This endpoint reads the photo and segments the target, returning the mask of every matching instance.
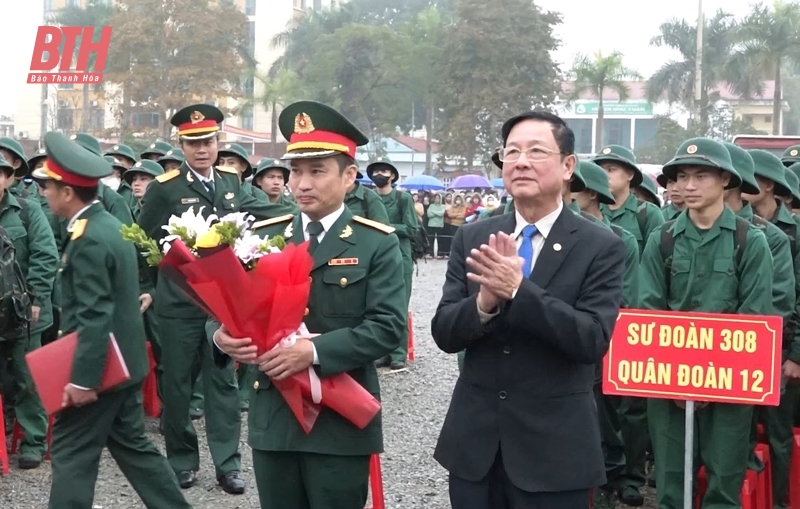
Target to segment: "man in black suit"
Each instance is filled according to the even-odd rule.
[[[605,354],[621,302],[625,261],[625,245],[612,231],[594,225],[563,207],[561,186],[571,178],[577,159],[574,153],[574,134],[558,116],[541,112],[528,112],[508,120],[502,127],[503,148],[502,155],[504,185],[513,199],[515,212],[460,227],[454,238],[441,301],[432,322],[432,334],[438,346],[448,354],[466,350],[464,369],[456,385],[434,456],[450,473],[450,498],[453,509],[587,509],[592,488],[606,483],[597,412],[593,392],[595,365]]]

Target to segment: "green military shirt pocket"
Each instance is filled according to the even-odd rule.
[[[28,264],[28,254],[27,231],[21,221],[17,224],[13,224],[8,226],[3,226],[7,233],[9,238],[13,243],[18,261],[24,270]]]
[[[223,195],[222,202],[222,209],[224,212],[220,215],[224,215],[229,213],[238,212],[240,208],[239,196],[231,192],[229,192]]]
[[[323,294],[320,299],[322,315],[329,317],[358,317],[363,315],[365,311],[366,279],[367,269],[355,267],[340,267],[338,268],[327,268],[324,272],[322,278],[323,284]]]
[[[730,312],[735,310],[738,299],[738,281],[735,262],[733,259],[722,258],[724,259],[715,259],[713,263],[713,270],[709,284],[709,295],[714,296],[715,300],[723,304],[725,309],[720,312]]]
[[[670,276],[671,280],[670,289],[670,301],[682,301],[691,283],[691,271],[692,259],[673,259]]]

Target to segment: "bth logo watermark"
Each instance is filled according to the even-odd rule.
[[[40,26],[38,29],[27,83],[42,84],[80,83],[95,84],[102,82],[112,31],[111,25],[102,27],[99,41],[94,41],[95,28],[90,26],[84,27],[72,27]],[[81,42],[74,70],[72,66],[78,38]],[[87,70],[91,53],[95,53],[95,60],[91,71]],[[57,66],[59,72],[45,72],[53,71]]]

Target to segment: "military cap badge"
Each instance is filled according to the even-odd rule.
[[[604,154],[610,154],[611,152],[611,148],[607,147],[601,152]]]
[[[192,124],[196,124],[204,120],[205,118],[203,114],[198,111],[194,111],[190,116],[190,119]]]
[[[693,145],[689,145],[686,150],[688,154],[693,154],[697,152],[698,148],[696,145],[692,144]]]
[[[796,149],[794,149],[790,151],[790,156],[792,156],[793,157],[798,155],[798,150]]]
[[[315,128],[311,119],[308,115],[304,113],[299,113],[295,118],[295,125],[294,129],[295,133],[302,134],[307,134],[313,132]]]

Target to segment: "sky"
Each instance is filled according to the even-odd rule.
[[[553,56],[567,69],[577,53],[592,53],[599,50],[606,54],[616,50],[623,53],[625,64],[647,78],[664,63],[677,55],[669,50],[649,46],[650,39],[658,33],[658,27],[662,22],[672,18],[684,18],[694,23],[698,14],[698,0],[608,0],[602,1],[576,0],[535,0],[543,9],[562,12],[564,22],[555,30],[563,45]],[[0,19],[6,20],[0,33],[0,46],[3,50],[4,75],[0,81],[0,115],[14,115],[21,87],[34,86],[25,83],[37,28],[41,23],[42,0],[0,0]],[[739,17],[747,13],[754,2],[750,0],[702,0],[704,11],[708,17],[721,8]]]

